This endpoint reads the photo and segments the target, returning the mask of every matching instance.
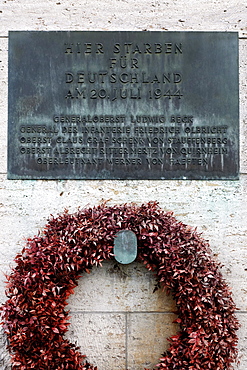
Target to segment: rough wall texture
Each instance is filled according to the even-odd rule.
[[[50,214],[56,215],[66,208],[72,212],[79,207],[98,205],[102,200],[109,200],[109,205],[135,201],[137,205],[150,200],[157,200],[163,209],[174,211],[176,217],[185,223],[196,227],[210,243],[212,249],[220,262],[224,265],[222,270],[233,292],[235,301],[239,308],[238,316],[242,326],[239,332],[240,370],[245,370],[247,365],[247,199],[247,98],[247,63],[247,8],[244,1],[236,0],[191,0],[187,2],[180,0],[154,1],[146,0],[76,0],[41,0],[37,1],[19,0],[2,0],[0,4],[0,115],[0,244],[0,299],[5,302],[3,273],[8,272],[16,253],[21,250],[25,238],[33,236],[42,228]],[[241,139],[241,173],[239,181],[53,181],[12,181],[6,179],[7,97],[7,69],[8,30],[153,30],[238,31],[240,48],[240,117]],[[82,279],[74,296],[70,297],[71,325],[68,336],[79,344],[90,360],[98,365],[99,370],[122,369],[137,370],[153,366],[167,345],[165,338],[175,332],[176,328],[172,323],[174,305],[172,301],[160,292],[152,293],[154,282],[152,275],[148,273],[144,267],[134,264],[116,269],[113,264],[106,263],[101,269],[97,269],[90,275]]]

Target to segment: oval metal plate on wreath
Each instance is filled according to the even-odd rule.
[[[114,256],[116,260],[116,261],[122,264],[128,264],[132,262],[136,259],[137,255],[137,238],[134,232],[130,230],[122,230],[117,233],[115,238],[114,241]]]

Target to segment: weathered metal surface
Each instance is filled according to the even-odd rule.
[[[238,34],[225,32],[38,32],[21,31],[9,33],[9,86],[8,179],[237,179],[239,171]]]
[[[132,262],[136,259],[137,255],[137,238],[134,232],[130,230],[120,230],[122,231],[118,232],[114,240],[114,256],[117,261],[118,262],[122,264],[128,264]]]

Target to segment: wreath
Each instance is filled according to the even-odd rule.
[[[74,344],[63,338],[69,324],[68,313],[65,309],[66,301],[73,291],[81,274],[85,272],[89,273],[93,266],[100,266],[104,260],[113,259],[113,243],[115,235],[121,230],[131,230],[136,234],[138,242],[138,253],[137,260],[142,263],[155,274],[158,286],[171,292],[176,302],[178,319],[174,320],[181,326],[179,332],[169,338],[170,347],[161,357],[156,368],[160,370],[229,370],[237,358],[237,331],[239,324],[235,314],[235,305],[228,287],[221,274],[219,264],[213,260],[212,253],[207,242],[192,228],[176,220],[172,213],[162,211],[155,201],[139,206],[131,204],[108,206],[104,203],[96,207],[79,210],[74,214],[70,214],[66,211],[57,217],[51,217],[42,234],[28,240],[26,246],[15,258],[16,266],[8,277],[6,294],[8,299],[2,307],[2,316],[4,331],[8,340],[8,347],[11,354],[13,370],[27,370],[31,369],[48,370],[97,370],[96,366],[89,363]]]

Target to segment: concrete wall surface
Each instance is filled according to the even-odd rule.
[[[108,200],[109,205],[135,202],[139,205],[150,200],[158,201],[162,209],[173,211],[176,218],[189,225],[196,227],[209,242],[214,254],[223,265],[222,272],[232,290],[235,302],[239,308],[238,315],[241,325],[239,332],[239,370],[246,370],[247,366],[247,141],[247,7],[243,0],[166,0],[38,0],[0,0],[0,123],[0,172],[0,302],[5,302],[5,279],[4,274],[9,272],[15,256],[24,246],[26,238],[34,236],[44,226],[49,215],[62,213],[66,207],[72,213],[79,207],[87,207],[97,205],[103,200]],[[8,34],[10,30],[132,30],[205,31],[239,31],[240,117],[241,165],[240,178],[236,181],[195,181],[107,180],[83,181],[61,180],[57,181],[33,180],[7,180],[7,125],[8,65]],[[151,368],[157,363],[161,354],[167,346],[166,337],[176,332],[176,327],[172,322],[174,318],[174,303],[171,298],[159,291],[153,292],[155,280],[145,267],[135,263],[117,268],[113,262],[105,262],[102,268],[94,269],[91,274],[81,278],[74,295],[69,298],[69,307],[72,316],[68,336],[73,341],[77,342],[90,361],[98,365],[98,370],[124,370],[127,366],[129,370],[140,370],[146,367]]]

